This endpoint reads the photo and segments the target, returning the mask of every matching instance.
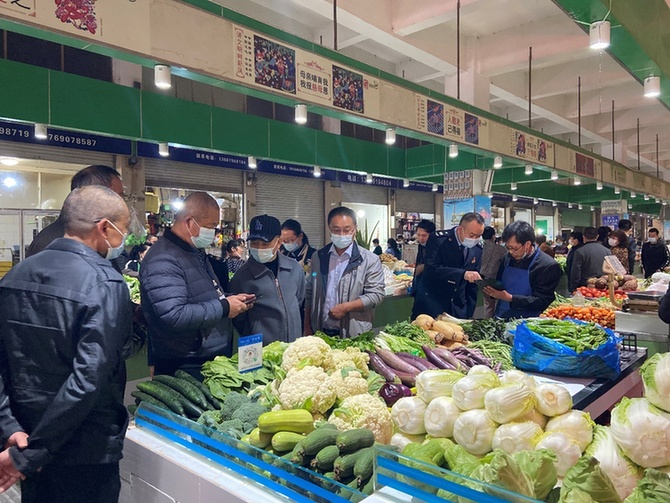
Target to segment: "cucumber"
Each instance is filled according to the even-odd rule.
[[[374,491],[374,477],[370,477],[370,478],[366,484],[362,487],[361,492],[362,492],[367,495],[371,495]]]
[[[313,461],[312,466],[325,471],[329,471],[333,470],[333,466],[335,461],[339,456],[339,450],[336,445],[329,445],[320,450]]]
[[[369,479],[372,475],[374,462],[374,447],[363,448],[358,454],[358,457],[354,466],[354,476],[358,478],[359,486],[363,486]]]
[[[324,448],[328,446],[334,446],[340,433],[337,429],[325,428],[322,427],[317,429],[311,433],[308,434],[302,444],[304,450],[307,455],[315,455],[321,451]]]
[[[175,377],[182,379],[192,384],[197,387],[203,394],[211,406],[210,410],[221,410],[222,402],[213,395],[210,390],[208,386],[183,370],[177,370],[175,373]]]
[[[184,409],[179,399],[179,393],[165,385],[155,381],[147,381],[145,382],[141,382],[136,385],[138,389],[164,402],[171,410],[180,415],[184,415]]]
[[[371,447],[374,443],[375,439],[372,431],[364,428],[350,430],[340,433],[336,440],[336,444],[342,454],[351,453],[367,447]]]
[[[301,447],[300,441],[296,446],[292,452],[292,457],[291,455],[290,461],[294,464],[308,467],[313,459],[313,456],[309,456],[305,454]]]
[[[295,446],[305,438],[303,435],[297,433],[286,431],[282,431],[274,434],[271,441],[273,449],[277,451],[291,451],[295,449]]]
[[[134,416],[138,406],[134,404],[130,404],[132,405],[128,405],[127,409],[130,415]]]
[[[262,449],[266,449],[267,447],[271,445],[272,438],[272,434],[261,433],[259,429],[256,428],[251,431],[250,435],[250,439],[249,443],[255,447]]]
[[[272,411],[264,413],[258,418],[258,426],[260,431],[264,433],[276,433],[284,431],[298,433],[309,433],[314,430],[313,421],[313,417],[309,411],[302,409],[284,410]]]
[[[203,393],[194,385],[188,381],[167,375],[159,375],[154,376],[153,380],[163,384],[173,389],[181,394],[199,407],[206,410],[208,403]]]
[[[359,456],[358,452],[353,453],[341,455],[336,459],[333,465],[333,470],[336,476],[337,480],[341,480],[353,477],[353,471],[357,460]]]
[[[203,411],[202,409],[193,403],[184,396],[180,394],[178,399],[182,405],[187,416],[191,418],[195,419],[199,418]]]
[[[136,399],[136,404],[139,405],[143,400],[157,407],[170,410],[167,404],[151,395],[150,395],[139,390],[131,391],[131,395]]]

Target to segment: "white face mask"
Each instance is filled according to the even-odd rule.
[[[608,241],[609,246],[612,247],[616,247],[618,243],[618,240],[613,238],[609,238]]]
[[[298,243],[294,241],[295,242],[288,243],[284,243],[283,245],[285,250],[291,253],[297,251],[300,247]]]
[[[260,263],[264,264],[273,261],[276,255],[274,248],[260,249],[250,247],[249,251],[254,260]]]
[[[353,240],[353,235],[340,235],[331,233],[331,241],[336,248],[341,249],[346,249],[352,244]]]
[[[110,220],[109,223],[118,233],[122,235],[122,240],[119,246],[115,247],[111,246],[108,240],[104,240],[108,246],[108,249],[105,258],[108,260],[114,260],[120,256],[124,248],[125,242],[127,238],[127,233],[122,233]]]
[[[652,244],[656,244],[658,240],[659,239],[650,237],[649,239],[649,243]]]
[[[203,227],[194,220],[199,229],[199,235],[195,237],[191,235],[191,240],[194,246],[199,249],[203,249],[209,247],[215,239],[216,231],[217,230]]]
[[[476,246],[481,242],[481,240],[477,238],[464,238],[463,243],[464,246],[468,248],[472,248]]]

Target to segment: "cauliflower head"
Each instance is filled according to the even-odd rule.
[[[322,368],[310,365],[301,369],[295,368],[291,369],[278,387],[278,398],[283,409],[295,409],[304,408],[313,413],[325,413],[334,405],[337,398],[335,384]]]
[[[331,365],[332,355],[332,351],[329,345],[325,341],[318,337],[312,336],[306,336],[299,338],[288,346],[283,354],[282,361],[282,368],[287,372],[296,367],[304,360],[308,361],[308,365],[319,367],[327,368]]]
[[[352,396],[343,400],[339,408],[335,410],[329,419],[329,423],[333,424],[341,431],[359,428],[365,428],[369,429],[374,433],[376,442],[387,444],[389,443],[393,434],[393,423],[391,414],[386,406],[380,398],[379,398],[366,393]]]
[[[325,369],[330,372],[335,372],[347,368],[358,369],[365,378],[369,372],[368,364],[369,362],[369,355],[361,351],[357,348],[352,347],[348,347],[344,350],[337,349],[333,350],[332,349],[330,365]]]
[[[368,383],[359,370],[344,369],[333,372],[330,377],[336,387],[337,400],[343,400],[351,396],[366,393],[368,392]]]

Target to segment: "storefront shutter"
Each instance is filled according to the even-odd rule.
[[[388,205],[388,189],[381,187],[377,187],[368,185],[347,183],[341,183],[342,193],[342,202],[383,205]]]
[[[161,159],[146,159],[146,185],[150,187],[158,187],[175,189],[198,190],[218,192],[243,193],[243,174],[241,170],[230,169],[213,166],[185,163]]]
[[[320,180],[271,174],[259,173],[257,176],[256,215],[267,214],[277,217],[281,222],[289,218],[298,220],[309,239],[310,245],[318,249],[324,245],[324,234],[326,227],[325,219],[324,182]]]
[[[26,159],[35,159],[66,163],[79,166],[73,171],[77,171],[82,165],[85,166],[96,164],[101,164],[110,166],[114,166],[114,154],[42,145],[14,142],[0,141],[0,155],[10,157],[14,157]]]
[[[396,212],[413,213],[421,213],[434,214],[435,210],[435,193],[431,192],[426,192],[407,190],[398,190],[396,193]]]

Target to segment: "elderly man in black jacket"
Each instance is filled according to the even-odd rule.
[[[0,282],[0,445],[10,445],[0,456],[0,491],[20,475],[26,477],[21,486],[23,503],[40,502],[117,502],[120,490],[119,465],[127,423],[127,413],[123,405],[125,373],[123,349],[131,333],[131,305],[127,287],[121,275],[114,270],[110,261],[123,248],[130,214],[123,200],[107,187],[88,186],[73,190],[65,201],[60,218],[64,224],[65,236],[54,241],[42,252],[18,264]]]
[[[215,238],[215,229],[220,221],[220,210],[217,201],[205,192],[194,192],[187,197],[177,215],[173,227],[165,232],[163,237],[149,249],[142,263],[140,274],[142,309],[148,323],[150,364],[154,365],[154,374],[172,374],[179,368],[202,380],[200,369],[203,363],[221,355],[231,356],[233,347],[229,319],[252,307],[253,295],[242,294],[226,296],[204,252]]]

